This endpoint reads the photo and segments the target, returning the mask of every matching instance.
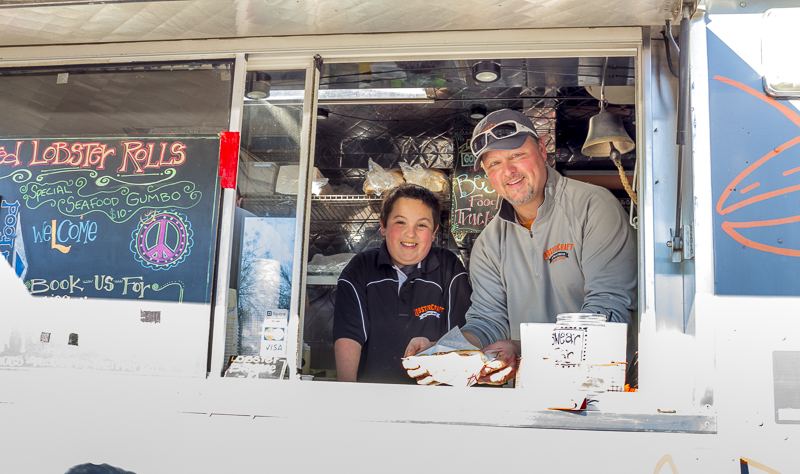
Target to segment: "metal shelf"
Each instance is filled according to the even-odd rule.
[[[321,195],[312,197],[311,215],[312,223],[322,221],[340,223],[365,222],[379,222],[382,198],[365,195]],[[449,196],[438,195],[443,210],[449,210]]]
[[[322,195],[316,196],[312,196],[312,203],[317,202],[359,202],[376,203],[380,204],[382,202],[382,198],[369,195]]]
[[[380,215],[380,210],[382,199],[364,195],[324,195],[320,196],[312,196],[311,205],[311,224],[328,223],[378,222]]]
[[[344,226],[357,224],[361,226],[365,224],[379,222],[382,198],[366,195],[323,195],[311,197],[311,226],[318,228],[326,228],[332,225]],[[294,216],[296,212],[297,195],[280,195],[276,194],[254,198],[245,198],[242,203],[242,207],[258,215],[269,216]],[[443,211],[448,211],[450,200],[438,195],[442,204]]]
[[[259,216],[286,217],[293,217],[296,215],[297,201],[297,195],[274,194],[265,196],[245,198],[242,200],[241,207]]]

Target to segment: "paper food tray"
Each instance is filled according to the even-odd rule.
[[[476,384],[481,371],[486,364],[496,357],[492,354],[487,355],[471,344],[465,339],[458,328],[456,327],[440,339],[436,345],[414,356],[403,358],[403,365],[406,370],[418,368],[428,372],[435,382],[448,385],[466,387]]]

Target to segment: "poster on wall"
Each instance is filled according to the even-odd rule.
[[[295,236],[296,218],[258,217],[245,217],[243,227],[238,282],[238,305],[240,340],[240,354],[267,357],[281,357],[285,352],[284,339],[278,337],[286,333],[278,330],[286,327],[291,300],[291,284]],[[265,322],[271,323],[265,327]]]
[[[109,298],[210,303],[217,223],[219,138],[215,136],[130,139],[125,138],[35,139],[0,140],[0,222],[3,226],[0,241],[0,257],[9,263],[33,295],[78,298]]]

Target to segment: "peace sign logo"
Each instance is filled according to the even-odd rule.
[[[132,238],[130,249],[134,254],[134,258],[145,267],[155,270],[165,270],[178,265],[190,254],[193,244],[191,224],[184,214],[172,210],[170,211],[158,211],[150,214],[146,220],[140,220],[138,225],[131,234]]]

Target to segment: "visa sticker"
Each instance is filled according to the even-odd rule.
[[[282,309],[272,309],[266,311],[262,333],[260,355],[263,358],[274,358],[285,357],[286,353],[286,336],[288,317],[288,310]]]

